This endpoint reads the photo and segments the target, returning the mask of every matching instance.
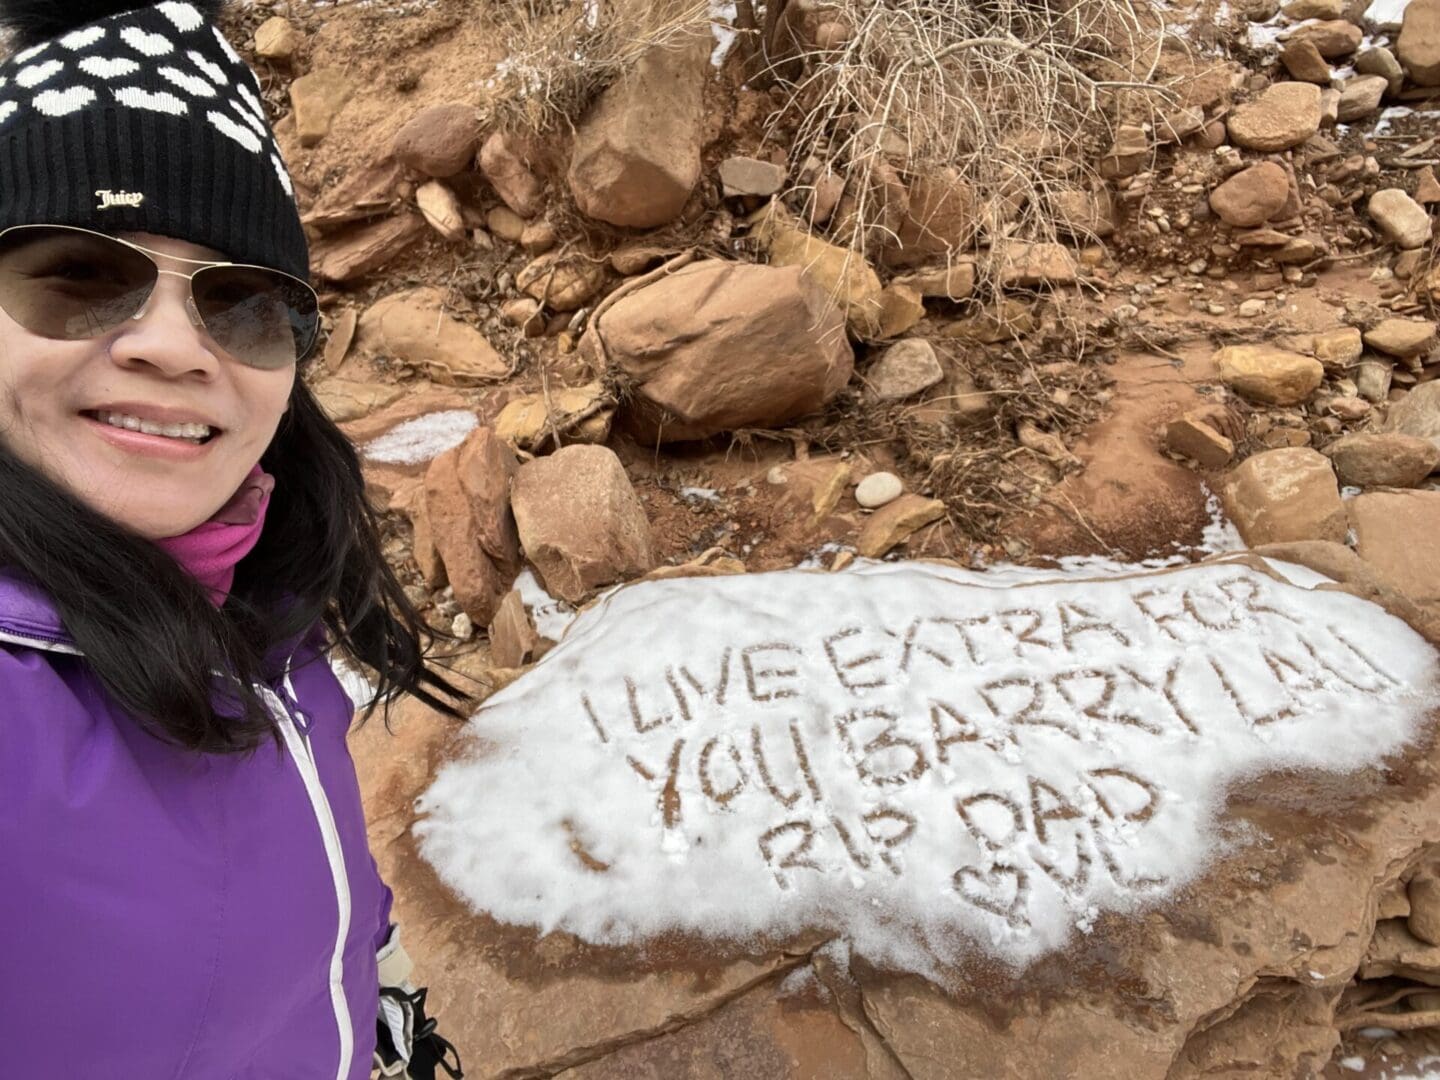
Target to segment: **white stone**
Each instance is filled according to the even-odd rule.
[[[856,487],[855,496],[856,501],[862,508],[873,509],[883,506],[897,498],[904,492],[903,482],[893,473],[882,471],[867,475]]]

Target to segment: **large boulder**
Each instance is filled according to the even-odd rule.
[[[1418,249],[1425,245],[1431,235],[1431,221],[1424,208],[1400,188],[1390,188],[1374,192],[1367,204],[1368,212],[1387,238],[1402,249]]]
[[[618,300],[584,335],[581,348],[596,368],[606,366],[634,391],[626,419],[645,441],[690,440],[747,427],[773,427],[820,409],[848,383],[855,364],[842,315],[825,290],[799,267],[776,267],[708,260],[688,266]]]
[[[1258,403],[1285,406],[1299,404],[1307,400],[1323,381],[1324,366],[1313,357],[1269,346],[1236,345],[1223,347],[1216,354],[1215,359],[1222,381],[1243,397]]]
[[[1415,387],[1391,407],[1385,421],[1385,430],[1429,439],[1440,446],[1440,381],[1432,381]]]
[[[1434,616],[1440,615],[1440,515],[1440,491],[1365,492],[1349,502],[1350,523],[1355,530],[1355,550],[1375,571],[1378,577]]]
[[[879,559],[920,529],[944,517],[947,509],[943,501],[914,494],[902,494],[879,509],[867,519],[856,541],[856,552],[864,558]]]
[[[1115,209],[1107,189],[1059,188],[1048,193],[1047,200],[1050,213],[1058,230],[1076,239],[1087,240],[1091,238],[1103,239],[1113,234],[1115,227]]]
[[[1369,116],[1379,109],[1382,99],[1389,88],[1389,80],[1381,75],[1360,75],[1348,81],[1342,92],[1337,115],[1338,121],[1343,124],[1350,124]]]
[[[1353,327],[1343,327],[1338,329],[1318,334],[1313,338],[1313,353],[1325,369],[1344,370],[1349,368],[1359,361],[1363,353],[1363,337],[1360,329]]]
[[[390,295],[372,305],[360,318],[356,342],[358,347],[375,355],[389,356],[422,368],[434,380],[451,386],[468,386],[505,379],[511,368],[480,331],[446,313],[443,289],[423,287]]]
[[[1340,483],[1347,486],[1368,487],[1414,487],[1421,483],[1440,466],[1440,447],[1425,438],[1391,432],[1351,434],[1337,441],[1324,449],[1333,464]]]
[[[436,457],[429,465],[424,478],[424,525],[460,606],[479,626],[489,624],[520,570],[520,552],[515,523],[509,507],[508,487],[517,464],[511,449],[488,428],[478,428],[463,444]]]
[[[1327,88],[1333,76],[1330,66],[1313,43],[1305,40],[1288,41],[1280,52],[1280,60],[1293,79],[1313,83]]]
[[[1360,27],[1344,19],[1330,19],[1303,25],[1291,33],[1290,40],[1308,42],[1314,45],[1321,56],[1329,60],[1341,59],[1354,53],[1363,42],[1364,34]]]
[[[1431,351],[1437,344],[1437,332],[1436,323],[1427,319],[1399,318],[1387,318],[1363,334],[1364,343],[1377,351],[1402,358],[1418,357]]]
[[[771,266],[801,268],[843,309],[850,331],[859,338],[874,339],[883,336],[885,297],[880,278],[867,262],[862,252],[830,243],[812,234],[775,204],[756,215],[752,236],[764,247]]]
[[[1271,85],[1255,100],[1236,109],[1227,120],[1227,128],[1233,142],[1242,148],[1266,152],[1282,151],[1300,145],[1318,132],[1321,121],[1321,92],[1319,87],[1310,83],[1284,82]]]
[[[521,547],[551,593],[573,603],[580,601],[597,588],[649,571],[656,563],[647,517],[616,454],[605,447],[573,444],[522,466],[516,474],[511,496]]]
[[[1238,172],[1212,191],[1209,200],[1211,208],[1225,223],[1235,227],[1256,227],[1278,214],[1289,200],[1289,176],[1285,169],[1277,163],[1265,161]]]
[[[883,354],[864,374],[870,397],[877,402],[886,403],[901,401],[916,396],[943,381],[945,374],[932,344],[923,338],[909,338],[891,345]]]
[[[1432,645],[1440,649],[1440,605],[1423,608],[1386,581],[1382,580],[1376,567],[1365,561],[1348,544],[1331,541],[1298,541],[1287,543],[1262,545],[1254,550],[1257,555],[1306,567],[1328,578],[1349,593],[1375,603],[1413,627]]]
[[[531,168],[532,149],[526,141],[516,135],[496,131],[486,139],[481,147],[478,162],[481,171],[507,206],[523,218],[534,218],[544,208],[544,185]]]
[[[433,105],[420,110],[401,127],[395,137],[395,155],[404,164],[428,176],[441,179],[453,177],[467,169],[473,162],[480,133],[479,111],[472,105],[456,102]]]
[[[1238,466],[1227,476],[1222,493],[1225,509],[1248,546],[1304,540],[1342,541],[1347,531],[1345,506],[1340,498],[1334,468],[1322,454],[1307,448],[1282,448],[1255,454]]]
[[[992,247],[992,257],[996,279],[1006,288],[1072,284],[1078,280],[1079,268],[1074,255],[1063,244],[1007,240]]]
[[[255,53],[262,58],[284,64],[290,63],[301,48],[300,34],[289,20],[281,16],[272,16],[255,29]]]
[[[346,423],[362,418],[383,407],[390,404],[403,395],[404,390],[394,384],[353,380],[332,377],[315,384],[315,394],[316,400],[329,418],[338,424]]]
[[[1206,1076],[1314,1076],[1330,1060],[1350,1011],[1352,978],[1387,966],[1398,891],[1431,867],[1440,790],[1430,748],[1437,717],[1424,696],[1438,657],[1398,620],[1336,587],[1297,588],[1252,558],[1109,579],[1017,583],[915,562],[833,575],[810,571],[630,585],[581,615],[557,645],[463,726],[402,703],[391,727],[371,722],[351,736],[379,870],[395,890],[395,916],[442,1028],[476,1078],[561,1074],[581,1080],[765,1078],[1194,1080]],[[1440,965],[1415,943],[1413,972],[1431,978]],[[1373,985],[1377,999],[1416,979]]]
[[[1392,51],[1385,46],[1376,46],[1365,49],[1357,57],[1355,63],[1356,70],[1361,74],[1382,76],[1386,79],[1388,92],[1392,95],[1400,93],[1404,84],[1404,70]]]
[[[1286,17],[1297,22],[1308,20],[1334,20],[1343,17],[1345,6],[1345,0],[1288,0],[1281,9]]]
[[[653,48],[604,92],[579,124],[567,179],[578,206],[587,216],[619,226],[646,228],[662,226],[680,215],[700,176],[704,126],[703,97],[710,70],[711,39],[708,33],[683,44]]]
[[[1421,86],[1440,86],[1440,0],[1411,0],[1405,12],[1397,46],[1398,59],[1413,80]]]
[[[1217,469],[1225,467],[1232,459],[1235,451],[1234,442],[1220,432],[1200,413],[1193,411],[1178,419],[1169,423],[1164,430],[1164,444],[1168,451],[1192,459],[1205,468]]]
[[[370,275],[407,250],[429,232],[429,227],[421,214],[401,213],[368,224],[326,235],[311,247],[311,261],[315,276],[332,282],[347,283]]]
[[[911,267],[938,260],[943,261],[962,255],[973,242],[980,228],[980,203],[974,188],[954,168],[943,168],[934,172],[917,175],[909,182],[894,237],[883,246],[881,261],[889,267]]]
[[[307,148],[316,145],[327,135],[335,117],[349,101],[353,91],[352,83],[339,69],[323,68],[297,78],[291,83],[290,92],[291,103],[296,132],[301,145]]]

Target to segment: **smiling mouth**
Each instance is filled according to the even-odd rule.
[[[131,415],[103,410],[85,410],[80,414],[97,422],[123,430],[128,430],[198,446],[207,444],[220,434],[219,430],[200,423],[174,424],[164,424],[141,419]]]

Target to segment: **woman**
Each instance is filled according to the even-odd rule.
[[[389,917],[390,897],[368,852],[357,782],[345,742],[352,707],[325,659],[333,647],[359,660],[379,679],[378,701],[405,691],[458,718],[466,699],[425,665],[426,632],[383,558],[355,453],[296,374],[318,335],[318,309],[291,184],[260,105],[258,82],[214,26],[222,2],[10,2],[0,5],[16,51],[0,68],[0,958],[0,1007],[11,1074],[113,1080],[398,1076],[460,1075],[458,1060],[426,1019]]]

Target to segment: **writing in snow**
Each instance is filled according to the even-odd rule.
[[[1239,573],[1202,584],[1134,589],[1116,606],[1073,600],[1021,603],[975,614],[927,613],[890,625],[797,626],[793,637],[721,644],[712,654],[615,675],[579,692],[576,712],[596,740],[618,751],[639,782],[655,792],[655,819],[669,833],[668,850],[683,853],[686,814],[731,812],[742,799],[763,807],[754,846],[781,890],[806,873],[905,874],[907,848],[923,829],[947,828],[968,839],[951,877],[956,895],[1018,928],[1026,925],[1030,876],[1038,871],[1065,892],[1084,893],[1092,874],[1105,873],[1121,888],[1144,891],[1167,883],[1128,866],[1124,853],[1136,830],[1154,823],[1165,806],[1164,784],[1147,776],[1143,754],[1133,752],[1145,737],[1202,740],[1240,728],[1264,738],[1264,729],[1340,696],[1400,691],[1403,684],[1337,625],[1308,625],[1252,576]],[[907,787],[938,784],[954,790],[951,820],[931,821],[906,802]],[[1098,762],[1051,777],[1026,763],[1066,760],[1066,748],[1100,751]],[[863,792],[859,815],[846,820],[840,788]],[[973,777],[994,775],[996,760],[1006,781],[977,791]]]
[[[866,565],[840,574],[789,571],[716,579],[651,582],[620,589],[583,613],[536,668],[490,699],[468,728],[473,740],[421,797],[415,831],[422,855],[473,909],[513,924],[568,931],[595,943],[621,944],[675,930],[727,938],[819,931],[843,935],[860,954],[918,972],[977,945],[1019,964],[1054,950],[1104,912],[1160,902],[1201,870],[1221,840],[1225,790],[1235,779],[1281,768],[1357,769],[1405,745],[1431,704],[1436,652],[1402,622],[1352,595],[1292,585],[1246,565],[1220,563],[1112,578],[1074,576],[996,586],[990,576],[915,563]]]

